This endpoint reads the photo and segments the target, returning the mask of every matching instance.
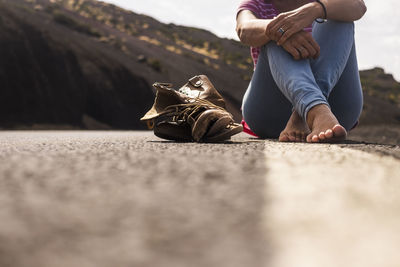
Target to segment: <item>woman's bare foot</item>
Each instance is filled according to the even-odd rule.
[[[344,127],[340,125],[338,121],[328,106],[324,104],[320,104],[310,109],[307,116],[307,123],[310,129],[311,129],[311,133],[307,137],[307,142],[317,143],[318,142],[324,142],[333,143],[342,141],[346,139],[347,133]]]
[[[294,111],[291,116],[285,128],[281,133],[279,137],[279,141],[282,142],[304,142],[306,141],[306,137],[310,132],[310,131],[307,125],[301,117],[296,111]]]

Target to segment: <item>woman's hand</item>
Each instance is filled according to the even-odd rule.
[[[315,59],[319,56],[320,52],[320,48],[316,41],[313,38],[310,33],[306,32],[302,30],[294,34],[286,41],[282,45],[283,48],[292,55],[295,60],[306,59]]]
[[[313,21],[317,18],[324,16],[323,10],[321,5],[315,2],[313,2],[302,6],[294,10],[286,12],[280,14],[269,23],[267,27],[266,32],[272,40],[276,41],[278,45],[282,45],[284,43],[294,34],[298,32],[311,25]]]

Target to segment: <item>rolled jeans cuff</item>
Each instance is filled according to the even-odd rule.
[[[295,108],[302,117],[305,122],[307,121],[307,116],[310,109],[318,105],[323,104],[327,105],[330,109],[330,106],[328,102],[326,100],[322,99],[317,99],[305,104],[303,100],[299,101],[298,108]]]

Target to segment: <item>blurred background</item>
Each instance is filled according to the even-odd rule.
[[[240,44],[235,34],[235,13],[240,0],[198,1],[179,0],[163,1],[150,0],[144,1],[110,0],[104,2],[93,0],[0,0],[0,129],[146,129],[139,119],[153,105],[154,91],[151,85],[154,81],[171,82],[178,88],[189,78],[198,74],[206,74],[225,98],[236,120],[240,120],[240,103],[252,75],[252,65],[248,48]],[[400,36],[396,31],[400,25],[396,11],[400,4],[393,0],[380,4],[376,1],[366,0],[368,11],[362,20],[356,23],[356,37],[361,79],[364,91],[365,103],[360,125],[350,136],[354,140],[395,144],[400,144],[400,53],[396,50],[400,45]]]

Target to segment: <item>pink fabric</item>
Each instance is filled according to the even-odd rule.
[[[274,7],[274,6],[271,2],[271,0],[243,0],[239,6],[237,12],[238,13],[243,10],[248,10],[254,13],[255,16],[260,19],[272,19],[281,13]],[[254,67],[257,65],[258,57],[260,53],[260,47],[252,47],[250,48],[252,59],[253,59]],[[305,30],[309,32],[311,32],[312,29],[311,24],[310,26],[304,29]]]
[[[258,138],[258,137],[250,128],[244,120],[242,120],[241,123],[243,127],[243,132],[244,132],[248,134]]]

